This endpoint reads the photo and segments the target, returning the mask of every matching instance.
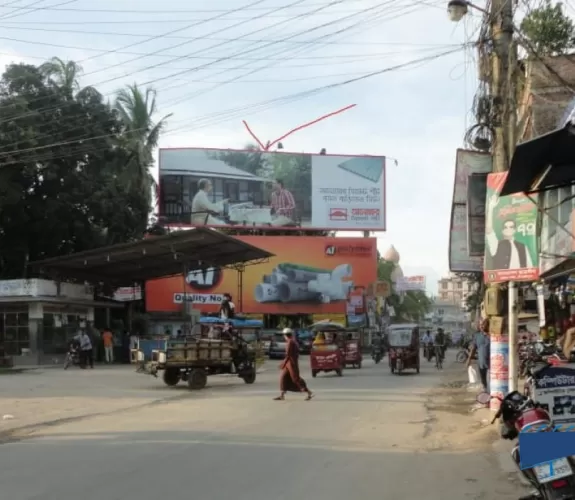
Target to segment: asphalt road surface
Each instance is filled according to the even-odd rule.
[[[463,412],[435,411],[433,391],[445,378],[433,366],[425,364],[421,374],[390,375],[385,359],[378,367],[366,361],[362,370],[347,370],[342,378],[329,374],[311,378],[306,357],[302,358],[302,373],[317,397],[306,403],[303,395],[289,393],[286,402],[271,401],[277,393],[277,363],[267,362],[267,369],[251,387],[232,377],[211,377],[208,389],[190,393],[185,385],[170,389],[151,377],[148,383],[159,391],[174,391],[182,396],[168,402],[38,429],[34,434],[19,441],[0,444],[0,498],[14,500],[159,500],[190,498],[205,500],[279,500],[420,499],[433,500],[456,499],[509,500],[519,497],[518,488],[502,473],[490,445],[468,440],[470,417]]]

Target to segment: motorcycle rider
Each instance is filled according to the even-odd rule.
[[[434,340],[430,330],[427,330],[425,334],[423,336],[421,342],[423,346],[424,354],[424,356],[429,362],[432,358],[433,352],[432,347],[434,343]]]

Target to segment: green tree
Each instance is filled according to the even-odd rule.
[[[21,63],[8,66],[0,81],[0,107],[3,111],[0,123],[0,279],[26,277],[28,261],[86,250],[107,244],[139,239],[146,229],[150,207],[145,195],[125,183],[122,173],[131,153],[117,140],[123,137],[126,127],[98,92],[76,93],[69,77],[66,85],[57,85],[53,71]]]
[[[547,0],[541,7],[534,9],[524,17],[520,27],[522,32],[532,45],[531,49],[536,51],[539,56],[548,55],[558,55],[566,53],[575,46],[574,40],[575,36],[575,27],[571,19],[563,13],[563,5],[560,3],[552,3],[551,0]]]
[[[409,321],[413,321],[418,322],[423,320],[425,316],[430,310],[432,303],[431,299],[422,291],[406,291],[402,296],[396,291],[391,278],[392,274],[396,267],[393,262],[384,260],[380,257],[378,260],[378,280],[388,281],[390,283],[392,292],[387,302],[395,309],[395,315],[392,321],[399,323]]]
[[[125,126],[120,141],[123,147],[130,153],[122,173],[123,181],[131,187],[142,190],[149,198],[151,203],[152,191],[156,184],[150,170],[154,163],[153,154],[158,145],[160,135],[166,123],[171,114],[165,116],[156,122],[155,117],[157,111],[156,90],[147,87],[144,92],[135,84],[126,87],[118,92],[115,103],[120,119]]]

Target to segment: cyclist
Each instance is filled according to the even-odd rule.
[[[437,333],[435,336],[434,343],[436,350],[439,354],[441,357],[441,361],[443,361],[445,354],[446,342],[446,338],[444,332],[442,328],[438,328]]]
[[[421,342],[423,346],[423,353],[425,358],[429,361],[431,361],[433,354],[433,350],[434,340],[429,329],[423,336]]]

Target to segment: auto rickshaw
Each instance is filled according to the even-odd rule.
[[[313,328],[315,336],[310,355],[310,361],[312,377],[316,377],[319,372],[334,372],[341,377],[345,366],[345,329],[338,325],[327,325]]]
[[[388,328],[389,362],[391,373],[401,374],[406,369],[415,369],[418,374],[420,371],[420,357],[419,334],[419,329],[417,324],[397,324],[392,325]]]
[[[363,356],[361,346],[361,335],[359,331],[355,330],[350,331],[349,328],[345,334],[345,363],[346,367],[350,365],[354,368],[361,369]]]

